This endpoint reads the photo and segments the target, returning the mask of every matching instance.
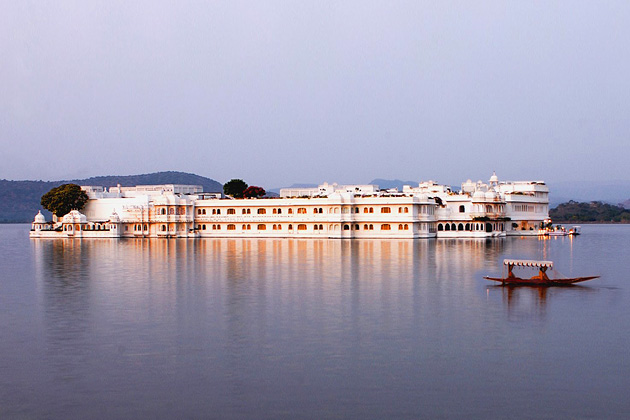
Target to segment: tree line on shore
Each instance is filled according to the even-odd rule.
[[[579,222],[622,223],[630,223],[630,211],[622,206],[605,203],[599,201],[585,202],[578,202],[571,200],[569,202],[563,203],[550,210],[549,215],[552,220],[559,223],[566,222],[570,223]]]

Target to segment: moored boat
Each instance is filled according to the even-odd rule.
[[[592,276],[565,278],[550,278],[547,274],[547,270],[553,270],[553,261],[523,260],[505,259],[503,263],[504,267],[507,267],[507,276],[499,278],[484,275],[484,279],[500,282],[504,285],[512,285],[555,286],[568,285],[593,279],[600,277],[598,276]],[[529,267],[538,269],[538,273],[530,278],[525,278],[516,276],[513,271],[515,267],[521,268],[525,268]]]

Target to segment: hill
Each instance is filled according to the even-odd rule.
[[[550,210],[549,215],[554,222],[563,223],[590,222],[597,222],[630,223],[630,211],[621,206],[613,205],[597,201],[589,202],[583,202],[569,201],[558,206]]]
[[[0,223],[30,223],[38,210],[42,209],[40,204],[41,196],[51,189],[65,183],[73,183],[81,185],[92,185],[109,187],[119,185],[126,186],[163,184],[183,184],[202,185],[205,192],[215,192],[222,191],[222,184],[212,179],[193,174],[173,171],[146,174],[121,176],[101,176],[82,179],[55,181],[22,181],[0,180]],[[44,212],[47,218],[51,218],[49,212]]]

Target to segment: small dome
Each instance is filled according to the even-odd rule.
[[[87,223],[87,219],[85,215],[81,213],[77,210],[73,210],[64,216],[63,215],[62,223]]]
[[[495,171],[493,171],[493,173],[491,177],[490,178],[489,182],[492,183],[498,183],[498,178]]]
[[[480,191],[479,189],[475,191],[472,198],[475,200],[484,200],[485,198],[485,194],[481,189]]]
[[[110,216],[109,221],[113,223],[118,223],[120,222],[120,218],[116,212],[114,210],[113,212]]]
[[[497,198],[497,194],[496,193],[492,188],[485,193],[485,198],[488,200],[493,200]]]
[[[35,217],[34,219],[34,223],[44,224],[46,223],[45,216],[40,212],[42,211],[38,211],[38,213]]]

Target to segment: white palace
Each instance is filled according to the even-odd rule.
[[[548,188],[543,181],[500,181],[494,173],[487,183],[467,181],[462,184],[460,191],[453,191],[450,187],[430,181],[414,186],[404,186],[403,190],[381,190],[375,185],[351,185],[323,184],[315,188],[282,189],[279,198],[235,199],[222,197],[221,193],[204,193],[201,186],[185,185],[147,185],[132,187],[104,187],[82,186],[90,198],[81,213],[75,209],[58,220],[46,221],[40,211],[35,218],[29,235],[34,238],[120,238],[129,237],[200,238],[210,237],[320,238],[482,238],[512,235],[538,235],[543,223],[548,219]]]

